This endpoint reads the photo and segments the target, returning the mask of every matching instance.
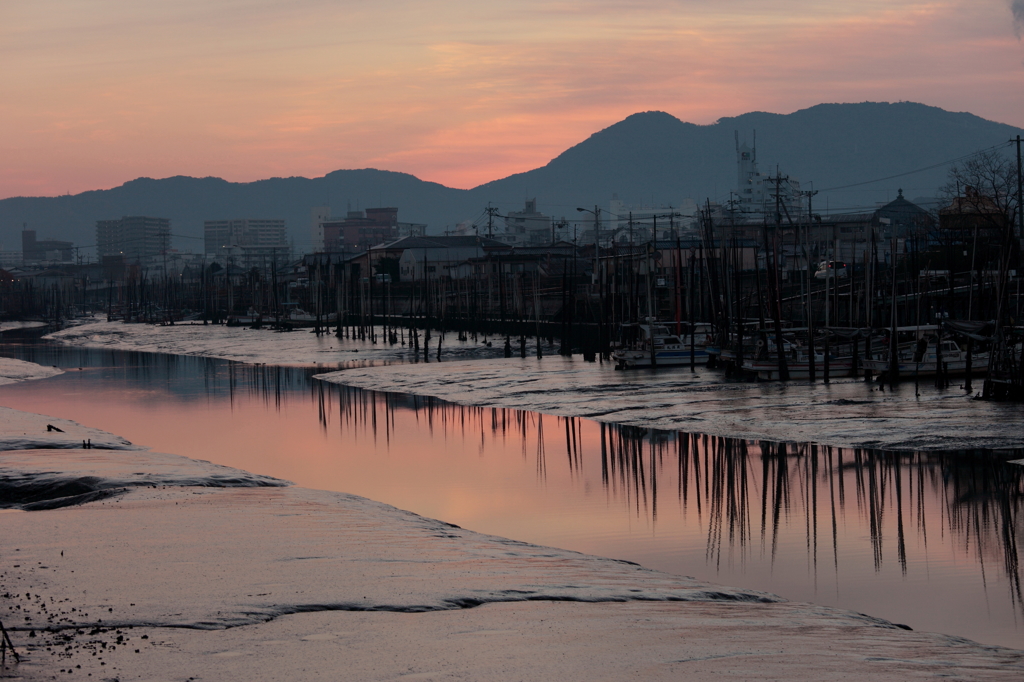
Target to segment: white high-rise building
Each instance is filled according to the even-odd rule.
[[[256,266],[273,261],[281,265],[289,259],[289,246],[287,240],[285,221],[281,219],[233,219],[204,221],[205,253],[208,258],[235,258],[239,265]]]
[[[779,179],[759,172],[757,164],[756,147],[756,137],[754,146],[748,146],[746,142],[740,143],[737,131],[736,138],[737,172],[737,189],[727,208],[739,218],[760,218],[767,216],[774,221],[776,209],[776,194],[780,197],[779,208],[781,222],[786,222],[786,213],[795,221],[802,210],[802,197],[800,193],[800,183],[795,178],[780,175]]]
[[[331,216],[331,210],[329,206],[320,206],[311,208],[311,239],[313,252],[323,252],[325,249],[325,241],[323,223],[330,220]]]
[[[142,216],[125,216],[119,219],[96,221],[97,243],[98,257],[121,256],[127,262],[136,263],[145,261],[167,253],[170,249],[170,219]]]

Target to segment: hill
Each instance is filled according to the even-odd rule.
[[[752,144],[756,130],[757,156],[762,173],[778,172],[799,179],[805,189],[820,189],[815,206],[845,209],[873,206],[875,202],[895,198],[897,189],[903,187],[908,197],[932,195],[945,181],[948,167],[941,163],[1005,141],[1024,131],[966,113],[957,113],[910,102],[898,103],[822,104],[786,115],[757,112],[722,119],[706,127],[683,122],[663,112],[636,113],[569,149],[542,168],[504,178],[471,190],[500,204],[520,203],[527,192],[537,196],[540,208],[555,204],[582,206],[605,205],[613,192],[628,203],[678,203],[687,197],[725,201],[736,185],[735,136]],[[866,181],[898,175],[938,164],[937,168],[884,181],[849,187]]]

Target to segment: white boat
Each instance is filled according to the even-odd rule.
[[[298,308],[294,308],[288,311],[285,321],[293,325],[300,326],[307,326],[315,324],[318,321],[315,315]],[[320,320],[320,324],[335,324],[337,317],[337,313],[330,313],[321,315]]]
[[[897,353],[898,370],[901,377],[924,376],[935,376],[938,366],[940,351],[934,338],[930,340],[923,339],[918,343],[901,345]],[[968,352],[964,350],[952,339],[946,339],[941,342],[941,360],[944,373],[951,375],[964,375],[966,371]],[[890,368],[888,353],[884,352],[871,359],[866,359],[862,362],[863,368],[879,373],[888,372]],[[971,361],[973,374],[981,375],[987,372],[989,353],[974,353]]]
[[[742,369],[748,372],[756,373],[760,380],[780,380],[780,374],[778,357],[772,356],[765,359],[745,360],[742,365]],[[790,379],[810,379],[810,362],[805,352],[792,358],[787,357],[787,368]],[[849,377],[853,370],[853,359],[849,357],[837,357],[829,355],[829,378],[836,378]],[[823,353],[816,352],[814,357],[815,361],[815,373],[816,379],[824,377],[825,357]]]
[[[758,380],[780,380],[781,376],[779,367],[778,346],[775,335],[767,332],[764,338],[758,340],[751,352],[745,352],[741,368],[746,372],[757,374]],[[782,338],[782,351],[785,357],[789,379],[810,379],[810,355],[808,347],[795,337],[792,332],[803,332],[807,329],[788,329]],[[852,373],[854,365],[852,356],[839,356],[828,353],[829,379],[847,377]],[[814,352],[815,378],[823,378],[826,356],[819,345]],[[764,350],[767,340],[767,351]]]
[[[697,325],[692,355],[690,347],[689,325],[685,334],[675,335],[666,324],[655,322],[621,325],[617,348],[611,353],[618,369],[642,367],[690,365],[691,361],[705,363],[708,358],[706,344],[710,338],[709,329],[701,329],[702,325]]]

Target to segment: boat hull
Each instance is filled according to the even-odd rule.
[[[780,380],[778,361],[773,360],[745,361],[741,366],[744,371],[758,374],[758,379],[770,381]],[[840,378],[849,377],[853,371],[853,364],[851,359],[831,359],[829,363],[829,378]],[[810,379],[809,363],[804,361],[796,361],[790,360],[787,364],[790,379]],[[815,364],[815,379],[824,378],[824,360],[817,360]]]
[[[652,366],[651,355],[649,351],[637,350],[621,350],[612,353],[612,358],[618,367],[625,369],[648,367]],[[687,365],[691,365],[691,354],[689,349],[683,350],[660,350],[655,352],[655,367]],[[703,349],[695,347],[692,357],[694,363],[703,363],[707,361],[708,353]]]
[[[898,366],[900,375],[904,377],[921,376],[935,376],[937,372],[936,362],[932,360],[919,362],[900,362]],[[953,359],[944,361],[944,373],[950,376],[961,376],[966,374],[966,359]],[[889,360],[866,360],[862,362],[864,368],[879,374],[890,371]],[[975,357],[972,362],[972,375],[981,376],[987,372],[988,364],[988,357]]]

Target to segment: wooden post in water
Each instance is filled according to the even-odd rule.
[[[648,250],[646,262],[647,303],[648,313],[647,319],[649,328],[650,351],[651,367],[655,368],[657,365],[654,330],[655,322],[655,316],[653,306],[653,299],[655,291],[653,277],[653,259],[654,245],[653,242],[648,245]]]
[[[15,649],[7,631],[0,621],[0,665],[5,665],[8,648],[16,662],[20,662],[20,656]]]
[[[887,371],[890,387],[895,387],[899,381],[898,330],[897,290],[896,259],[897,240],[894,235],[891,244],[891,259],[890,270],[892,281],[891,305],[890,318],[891,333],[889,347],[889,367]]]
[[[829,262],[834,263],[834,252],[831,261],[826,261],[825,294],[825,329],[823,366],[823,380],[825,384],[830,383],[830,335],[831,317],[833,310],[830,292],[831,281],[835,268],[829,268]]]
[[[971,393],[973,391],[972,382],[972,373],[973,350],[974,342],[973,338],[968,337],[966,348],[967,355],[966,360],[964,389],[967,393]]]
[[[735,309],[736,327],[736,339],[734,368],[735,374],[741,372],[744,359],[743,352],[744,319],[742,301],[742,279],[741,275],[742,265],[742,252],[734,236],[733,241],[733,264]]]
[[[782,308],[782,300],[781,283],[779,279],[778,253],[779,243],[779,232],[781,228],[781,214],[780,210],[781,194],[780,186],[781,178],[776,172],[776,221],[772,244],[772,266],[771,281],[774,289],[773,302],[777,357],[777,364],[780,381],[786,381],[790,379],[787,359],[785,353],[781,322]]]
[[[689,263],[689,285],[687,293],[688,295],[688,313],[690,325],[690,365],[691,373],[695,373],[695,335],[696,321],[694,307],[695,254],[692,248]]]
[[[540,324],[539,291],[538,293],[539,283],[539,273],[534,273],[533,284],[534,311],[536,326],[536,355],[539,360],[542,356],[542,346]]]
[[[561,297],[561,342],[559,354],[566,356],[570,354],[569,348],[568,329],[568,308],[567,295],[568,291],[567,274],[567,261],[563,258]]]
[[[813,222],[812,200],[817,191],[808,191],[808,223],[803,235],[802,246],[806,269],[805,275],[806,283],[806,297],[805,301],[806,309],[805,313],[808,339],[808,359],[809,381],[813,383],[816,381],[816,371],[813,300],[812,291],[813,277],[808,245]]]

